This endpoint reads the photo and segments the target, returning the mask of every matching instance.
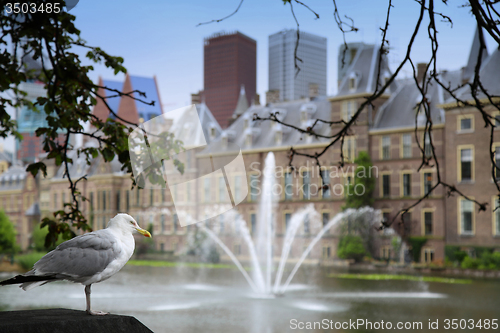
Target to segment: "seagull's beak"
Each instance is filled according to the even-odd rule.
[[[152,237],[150,233],[146,230],[139,227],[136,227],[136,229],[138,232],[146,237],[147,237],[151,238]]]

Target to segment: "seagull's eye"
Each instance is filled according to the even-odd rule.
[[[132,224],[134,224],[134,222],[132,221],[129,222]]]

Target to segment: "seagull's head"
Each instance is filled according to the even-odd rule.
[[[132,216],[128,215],[129,214],[120,213],[110,220],[108,227],[113,227],[132,233],[136,231],[145,236],[146,237],[152,237],[150,233],[146,230],[141,228]]]

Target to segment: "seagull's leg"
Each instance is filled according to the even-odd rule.
[[[105,312],[99,311],[92,311],[91,308],[91,302],[90,298],[91,292],[91,284],[85,286],[86,302],[86,312],[91,315],[105,315],[110,314]]]

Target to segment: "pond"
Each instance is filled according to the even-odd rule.
[[[335,278],[327,276],[332,273],[343,273],[337,269],[307,266],[301,267],[285,295],[274,298],[259,297],[253,294],[240,273],[235,268],[153,267],[126,266],[117,275],[106,281],[92,286],[92,309],[134,316],[155,332],[253,332],[258,333],[289,332],[321,332],[331,330],[337,332],[367,332],[381,326],[380,332],[386,330],[388,323],[396,330],[396,325],[414,325],[415,331],[424,332],[444,331],[447,319],[464,319],[484,323],[485,319],[500,319],[500,280],[474,280],[469,284],[454,284],[431,282],[396,280],[382,281]],[[0,310],[13,310],[62,307],[81,310],[85,309],[84,286],[67,282],[56,282],[25,292],[14,286],[0,287]],[[434,323],[438,320],[439,330],[429,330],[429,321]],[[357,328],[346,325],[364,319]],[[476,328],[466,330],[471,332],[480,330]],[[4,273],[1,279],[10,277]]]

